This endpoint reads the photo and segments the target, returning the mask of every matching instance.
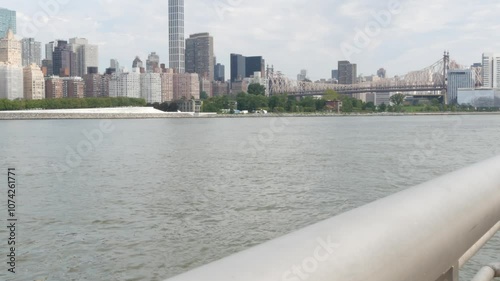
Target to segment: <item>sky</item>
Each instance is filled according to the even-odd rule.
[[[331,78],[331,69],[336,69],[338,60],[348,60],[358,65],[358,73],[366,76],[375,74],[379,68],[385,68],[389,76],[400,75],[427,67],[442,58],[443,50],[448,50],[452,60],[467,66],[480,61],[482,53],[500,51],[500,42],[497,38],[500,27],[500,2],[496,0],[467,1],[463,0],[331,0],[327,1],[313,0],[185,0],[185,27],[186,35],[208,31],[214,38],[216,60],[226,66],[226,79],[229,78],[230,54],[237,53],[249,56],[263,56],[267,63],[291,78],[295,78],[301,69],[306,69],[310,79]],[[17,11],[17,38],[32,37],[44,44],[53,40],[77,37],[87,38],[91,44],[99,45],[100,72],[109,66],[109,60],[115,58],[124,66],[130,69],[134,58],[138,55],[144,62],[150,52],[158,52],[162,63],[168,64],[168,0],[24,0],[20,1],[0,0],[0,7]]]

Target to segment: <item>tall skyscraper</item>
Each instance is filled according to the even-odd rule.
[[[255,74],[253,73],[255,72],[259,72],[261,73],[261,77],[264,78],[265,72],[265,61],[262,56],[255,56],[253,57],[246,57],[245,60],[245,78],[247,78]]]
[[[240,81],[246,77],[246,62],[245,57],[240,54],[231,54],[230,62],[231,64],[231,82]]]
[[[483,67],[482,71],[483,75],[483,87],[488,88],[500,88],[500,54],[494,53],[484,53],[483,56],[483,61],[482,63]]]
[[[0,99],[23,99],[23,72],[21,56],[21,42],[16,40],[14,36],[13,31],[9,29],[6,36],[0,40]]]
[[[303,69],[303,71],[302,69],[298,75],[297,74],[297,79],[298,81],[302,81],[306,80],[307,76],[307,70]]]
[[[215,71],[214,77],[215,81],[225,82],[225,66],[219,63],[217,63],[214,68],[214,73]]]
[[[140,56],[136,56],[136,57],[133,62],[132,67],[133,68],[143,68],[143,64],[142,60],[138,57]]]
[[[152,52],[148,57],[147,61],[146,62],[146,72],[149,73],[153,73],[155,70],[156,69],[160,67],[160,58],[158,54],[155,53],[157,52]]]
[[[76,75],[81,77],[88,73],[88,67],[98,67],[98,46],[96,45],[89,44],[87,39],[83,38],[74,38],[70,39],[70,48],[76,55]]]
[[[448,75],[447,99],[447,103],[451,105],[453,104],[457,104],[458,89],[463,88],[475,88],[475,79],[473,71],[470,69],[466,70],[449,70]]]
[[[184,0],[168,0],[169,8],[169,66],[177,73],[185,73],[185,46],[184,23]]]
[[[25,38],[21,40],[22,46],[22,63],[23,67],[31,66],[31,64],[35,64],[39,66],[41,66],[41,44],[40,42],[36,42],[34,38]]]
[[[2,38],[6,36],[9,29],[15,34],[17,33],[16,12],[4,8],[0,8],[0,38]]]
[[[331,78],[334,80],[338,80],[339,78],[339,73],[338,69],[334,69],[336,70],[332,70],[331,74]]]
[[[186,51],[185,55],[186,63],[186,72],[191,73],[197,73],[201,79],[203,78],[211,82],[214,81],[214,44],[213,37],[208,34],[210,33],[200,33],[191,35],[186,41]]]
[[[52,41],[46,44],[45,45],[45,59],[48,60],[53,60],[53,53],[57,44]]]
[[[386,78],[386,70],[384,68],[380,68],[377,72],[377,76],[381,78]]]
[[[338,64],[339,79],[339,84],[355,84],[357,81],[357,66],[356,64],[352,64],[348,61],[339,61]]]
[[[2,37],[0,40],[0,62],[5,62],[17,66],[22,66],[22,47],[21,43],[15,39],[13,31],[9,30],[6,36]]]
[[[53,56],[53,74],[57,76],[64,77],[77,76],[76,65],[77,59],[76,55],[72,50],[67,41],[60,40],[57,41],[57,45],[54,49]]]

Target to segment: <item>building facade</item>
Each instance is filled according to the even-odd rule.
[[[23,79],[23,68],[19,65],[13,65],[9,63],[0,62],[0,99],[8,99],[10,100],[21,99],[24,97],[23,92],[24,88]]]
[[[353,84],[357,83],[357,66],[356,64],[352,64],[348,61],[340,61],[339,60],[338,65],[339,84]]]
[[[482,63],[483,67],[482,71],[483,79],[483,87],[488,88],[500,88],[500,54],[492,53],[484,53],[482,59]]]
[[[182,99],[188,100],[193,99],[197,100],[200,99],[200,89],[199,78],[198,74],[194,73],[192,74],[186,73],[182,74],[176,73],[173,76],[173,84],[174,88],[173,95],[173,100],[184,100]]]
[[[458,90],[461,88],[475,88],[475,83],[474,74],[472,70],[468,69],[469,70],[449,70],[448,75],[447,99],[447,103],[451,105],[458,103]]]
[[[191,35],[186,41],[185,64],[187,73],[197,73],[200,78],[206,79],[210,81],[214,81],[214,42],[213,37],[208,34],[210,33],[199,33]]]
[[[147,61],[146,62],[146,71],[147,73],[151,73],[155,72],[156,69],[160,68],[160,58],[158,54],[155,53],[157,52],[152,52],[148,57]]]
[[[85,84],[82,78],[80,77],[66,77],[62,79],[63,81],[63,97],[68,98],[84,98],[85,96]]]
[[[217,81],[221,82],[225,82],[225,66],[219,63],[216,63],[214,67],[214,80]]]
[[[45,98],[45,81],[43,73],[40,68],[37,64],[34,63],[29,66],[25,67],[23,71],[24,89],[24,99],[31,100],[40,100]]]
[[[41,43],[34,40],[34,38],[25,38],[21,40],[22,48],[22,63],[23,67],[30,66],[31,64],[35,64],[39,66],[41,66]]]
[[[472,106],[476,108],[500,108],[500,89],[486,88],[464,88],[458,90],[457,99],[457,103],[461,105],[468,105]]]
[[[16,11],[9,10],[4,8],[0,8],[0,38],[2,38],[6,36],[9,30],[11,30],[15,35],[17,32],[17,28]]]
[[[264,78],[265,70],[265,61],[262,56],[255,56],[251,57],[246,57],[245,60],[245,78],[248,78],[252,76],[255,72],[259,72],[262,76],[262,78]]]
[[[85,97],[102,97],[103,95],[102,91],[103,89],[103,75],[93,73],[89,74],[86,74],[82,77],[85,85]]]
[[[167,69],[161,73],[161,102],[169,102],[173,101],[174,97],[174,74],[173,69]]]
[[[99,52],[98,50],[98,46],[96,45],[89,44],[87,39],[83,38],[71,38],[69,41],[71,51],[75,53],[76,57],[75,71],[74,76],[82,77],[88,73],[88,67],[98,67],[98,56]]]
[[[22,66],[22,45],[20,41],[16,40],[13,31],[9,30],[6,36],[0,39],[0,62],[3,62],[17,66]]]
[[[231,78],[230,76],[231,82],[239,81],[242,81],[246,76],[246,62],[245,57],[240,54],[231,54],[230,56],[231,72]]]
[[[64,86],[63,79],[57,76],[52,76],[50,77],[46,77],[45,82],[45,98],[48,99],[52,99],[63,98],[64,94],[63,88]]]
[[[59,40],[54,50],[53,55],[53,74],[62,77],[66,77],[77,76],[77,59],[76,55],[72,50],[67,41]]]
[[[149,104],[158,103],[162,103],[162,88],[161,73],[145,73],[141,75],[141,97],[147,101],[145,102]]]
[[[139,68],[133,68],[132,72],[122,73],[113,73],[109,82],[109,97],[120,97],[141,98],[141,76]]]
[[[181,74],[185,72],[185,44],[184,21],[184,0],[168,0],[169,18],[169,66],[177,73],[181,73]]]

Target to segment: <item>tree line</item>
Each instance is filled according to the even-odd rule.
[[[146,102],[144,99],[123,97],[100,97],[98,98],[64,98],[54,99],[28,100],[20,99],[16,100],[0,99],[0,111],[15,110],[45,109],[68,109],[91,108],[127,107],[130,106],[139,107],[146,106]]]

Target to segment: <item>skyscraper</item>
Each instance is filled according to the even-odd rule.
[[[215,73],[214,76],[215,81],[225,82],[225,66],[219,63],[217,63],[214,68]]]
[[[255,56],[253,57],[246,57],[245,60],[245,78],[247,78],[255,74],[253,73],[255,72],[259,72],[261,73],[261,77],[263,78],[265,73],[265,61],[262,56]]]
[[[55,47],[57,44],[52,41],[46,44],[45,45],[45,59],[48,60],[53,60],[53,54]]]
[[[31,66],[31,64],[35,64],[39,66],[41,66],[41,44],[40,42],[36,42],[34,38],[25,38],[21,40],[22,46],[22,63],[23,67]]]
[[[500,88],[500,54],[494,53],[484,53],[483,56],[483,87],[488,88]]]
[[[67,41],[60,40],[57,41],[57,45],[54,50],[53,55],[53,74],[57,76],[64,77],[76,76],[76,55],[71,49]]]
[[[246,62],[245,57],[240,54],[231,54],[230,62],[231,64],[231,82],[240,81],[244,78],[246,77]]]
[[[186,72],[191,73],[198,73],[200,78],[204,78],[210,82],[214,81],[214,48],[213,37],[208,34],[210,33],[200,33],[191,35],[186,41],[186,51],[185,55],[186,63]]]
[[[0,8],[0,38],[2,38],[6,36],[9,29],[15,34],[16,34],[17,30],[16,15],[16,11],[7,10],[9,9]]]
[[[158,54],[155,53],[157,52],[152,52],[148,57],[147,61],[146,62],[146,72],[149,73],[153,73],[155,70],[156,69],[160,67],[160,58]]]
[[[185,46],[184,23],[184,0],[168,0],[169,8],[169,64],[170,68],[174,69],[176,73],[185,73]]]
[[[89,67],[98,67],[98,46],[96,45],[89,44],[87,39],[83,38],[74,38],[70,39],[70,48],[76,55],[76,76],[82,77],[89,72],[87,72]]]
[[[355,84],[357,81],[357,66],[356,64],[352,64],[348,61],[340,61],[339,60],[338,65],[339,84]]]
[[[15,100],[13,99],[23,98],[23,72],[21,56],[21,42],[16,40],[12,30],[9,30],[4,38],[0,39],[0,99],[8,99]]]

